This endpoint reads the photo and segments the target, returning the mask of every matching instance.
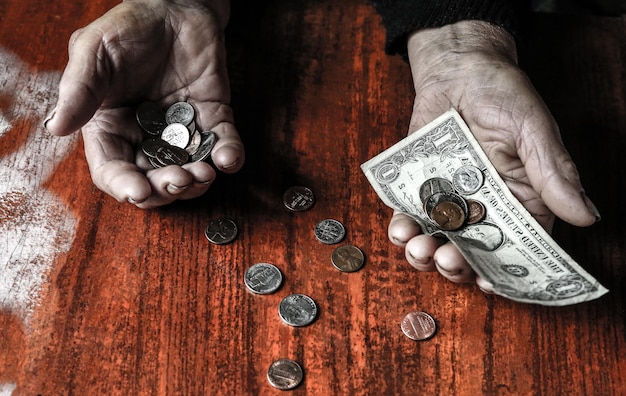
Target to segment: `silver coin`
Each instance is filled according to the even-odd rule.
[[[176,102],[169,107],[165,113],[165,119],[168,124],[177,123],[183,124],[185,126],[189,125],[193,121],[195,117],[195,110],[192,105],[186,102]]]
[[[343,272],[354,272],[358,270],[363,266],[365,258],[363,252],[358,247],[351,245],[343,245],[334,250],[331,256],[331,262],[335,268]]]
[[[268,263],[257,263],[248,268],[244,276],[244,281],[248,289],[252,292],[258,294],[270,294],[278,290],[282,284],[283,278],[280,269],[273,265]]]
[[[152,102],[143,102],[138,107],[136,111],[136,118],[138,123],[143,130],[149,134],[154,135],[160,135],[167,124],[164,111],[159,104]]]
[[[418,312],[411,312],[404,317],[401,323],[401,328],[404,334],[409,338],[416,341],[429,339],[435,334],[437,326],[435,320],[428,314],[419,310]]]
[[[303,371],[301,366],[296,362],[290,359],[278,359],[271,364],[267,371],[267,379],[270,385],[280,390],[290,390],[295,388],[303,381]]]
[[[468,206],[466,200],[460,195],[454,192],[439,192],[429,196],[424,204],[424,210],[429,217],[433,209],[433,208],[443,202],[452,202],[457,205],[462,209],[464,213],[466,219],[468,212]]]
[[[186,148],[184,149],[190,154],[188,155],[193,156],[198,150],[202,141],[202,136],[200,132],[196,130],[191,134],[190,141]]]
[[[318,223],[314,229],[315,237],[321,242],[325,244],[335,244],[340,242],[345,236],[345,229],[342,223],[336,220],[332,219],[325,219]]]
[[[317,315],[317,306],[314,300],[308,296],[303,294],[291,294],[282,299],[279,305],[279,315],[283,321],[285,323],[291,326],[299,327],[308,325],[314,321]]]
[[[152,157],[148,157],[148,160],[149,162],[155,169],[163,167],[164,165],[159,162],[156,158]]]
[[[210,221],[205,230],[205,235],[208,240],[212,243],[220,245],[227,244],[233,241],[236,237],[238,233],[238,229],[236,223],[232,220],[224,218],[218,218]]]
[[[307,187],[303,186],[293,186],[286,190],[283,196],[283,202],[286,208],[292,211],[297,212],[304,211],[308,210],[312,208],[315,202],[315,197],[313,191]]]
[[[426,200],[431,196],[436,193],[443,192],[453,192],[454,190],[453,183],[447,179],[438,177],[426,179],[420,187],[419,194],[422,204],[425,204]]]
[[[217,134],[212,131],[202,131],[201,134],[201,141],[200,145],[194,154],[190,158],[191,162],[205,161],[209,158],[213,148],[217,140]]]
[[[163,131],[161,135],[161,139],[162,139],[171,145],[177,147],[184,149],[188,144],[190,139],[190,135],[189,131],[186,126],[180,123],[172,123],[167,126]]]
[[[189,157],[188,153],[184,149],[174,146],[168,144],[160,147],[157,149],[156,158],[157,160],[162,166],[175,165],[181,166],[187,162]]]
[[[157,152],[159,148],[168,144],[167,142],[163,141],[160,137],[154,136],[150,136],[142,141],[141,145],[142,151],[145,154],[149,157],[156,158]]]
[[[482,186],[484,182],[484,175],[480,169],[472,165],[467,165],[459,168],[455,171],[452,177],[453,185],[456,191],[463,195],[470,195],[476,193]]]

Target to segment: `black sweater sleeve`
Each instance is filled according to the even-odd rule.
[[[389,54],[399,54],[406,58],[406,42],[408,34],[419,29],[437,27],[464,20],[479,20],[489,22],[505,29],[515,36],[518,32],[518,23],[521,14],[524,10],[524,0],[374,0],[373,5],[382,18],[382,22],[386,29],[386,38],[385,51]]]

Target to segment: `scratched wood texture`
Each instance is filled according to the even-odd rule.
[[[417,273],[403,260],[403,252],[386,241],[386,227],[390,211],[376,198],[358,165],[405,136],[413,100],[408,66],[398,58],[383,55],[384,34],[378,17],[366,1],[269,1],[235,9],[227,38],[236,121],[248,148],[247,167],[235,176],[221,176],[206,197],[148,212],[115,201],[93,187],[80,144],[54,170],[41,186],[59,197],[78,224],[70,250],[57,256],[38,292],[38,301],[27,321],[4,300],[0,314],[0,385],[9,384],[15,395],[102,394],[266,395],[284,394],[267,384],[266,369],[275,358],[296,359],[305,369],[305,380],[293,395],[398,395],[421,394],[460,395],[620,395],[626,393],[625,279],[626,232],[623,196],[626,177],[623,154],[626,143],[626,18],[549,15],[535,15],[521,50],[521,61],[560,123],[564,139],[576,161],[586,189],[604,216],[601,222],[585,230],[558,223],[554,235],[564,248],[612,291],[600,300],[570,307],[552,308],[521,304],[481,293],[475,286],[453,284],[434,273]],[[0,47],[21,57],[30,72],[19,74],[23,82],[65,66],[68,36],[118,2],[110,0],[68,1],[3,0],[0,4]],[[355,274],[338,273],[330,263],[331,246],[322,245],[312,236],[315,223],[328,217],[341,220],[348,230],[345,242],[360,246],[368,257],[365,267]],[[298,291],[315,298],[321,311],[314,324],[300,329],[283,325],[276,312],[280,298]],[[247,292],[242,279],[246,268],[256,262],[272,262],[284,272],[285,284],[275,295],[258,296]],[[20,120],[0,138],[1,165],[12,166],[20,160],[12,155],[26,140],[23,134],[40,129],[41,113]],[[398,323],[412,310],[425,310],[437,319],[438,331],[433,339],[418,343],[404,337]],[[202,233],[212,217],[232,217],[240,228],[236,242],[221,247],[209,244]],[[313,188],[318,199],[312,211],[294,214],[284,210],[281,196],[285,189],[298,183]],[[4,196],[2,223],[19,220],[19,205]],[[10,109],[12,97],[0,97],[0,110]],[[48,91],[55,91],[55,77],[47,77]],[[38,161],[37,149],[21,151]],[[34,168],[32,178],[43,177],[40,168]]]

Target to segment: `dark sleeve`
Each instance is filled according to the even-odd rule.
[[[385,51],[389,54],[399,54],[406,58],[406,42],[408,34],[418,29],[438,27],[464,20],[479,20],[489,22],[505,29],[515,36],[517,36],[521,14],[525,12],[525,0],[376,0],[371,2],[382,18],[382,22],[386,29],[386,38]]]

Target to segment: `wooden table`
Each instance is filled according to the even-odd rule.
[[[267,384],[266,369],[277,358],[292,358],[303,366],[306,378],[293,395],[480,395],[626,395],[625,277],[626,237],[624,196],[626,129],[626,18],[536,15],[521,51],[521,61],[555,115],[590,196],[604,216],[601,222],[583,230],[558,222],[554,235],[563,248],[612,291],[597,301],[561,308],[522,304],[482,293],[475,285],[455,285],[435,273],[416,273],[404,260],[403,251],[387,242],[386,227],[391,212],[374,194],[358,165],[404,137],[413,97],[408,67],[401,59],[383,54],[384,33],[379,18],[366,1],[268,1],[234,11],[227,38],[237,125],[248,148],[246,168],[235,176],[222,175],[205,197],[148,212],[114,200],[92,186],[80,139],[47,137],[40,125],[55,100],[57,82],[66,61],[68,35],[118,3],[112,0],[70,1],[3,0],[0,6],[0,294],[0,394],[157,395],[261,395],[284,394]],[[330,263],[333,247],[321,244],[312,235],[315,224],[326,217],[340,220],[348,229],[344,242],[360,246],[366,255],[366,265],[356,273],[340,273]],[[317,301],[320,313],[313,324],[298,329],[282,323],[277,313],[278,302],[289,293],[306,293]],[[248,292],[242,279],[247,267],[260,261],[276,264],[285,276],[284,286],[273,295],[257,295]],[[416,343],[403,335],[399,323],[407,312],[425,310],[437,320],[438,331],[431,340]],[[238,238],[230,245],[210,245],[203,232],[210,220],[219,217],[233,218],[239,226]],[[307,185],[316,193],[316,205],[309,211],[294,214],[283,208],[282,193],[292,185]]]

